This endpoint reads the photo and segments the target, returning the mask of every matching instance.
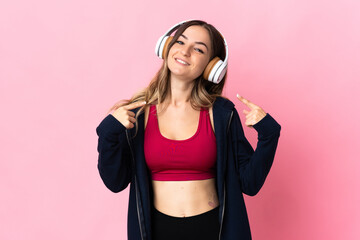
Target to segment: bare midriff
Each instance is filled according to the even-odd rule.
[[[152,180],[152,184],[154,193],[154,207],[159,211],[165,214],[176,217],[187,217],[197,215],[211,210],[215,208],[219,205],[215,183],[215,177],[210,179],[187,181],[162,181]]]

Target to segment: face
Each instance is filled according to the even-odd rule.
[[[167,60],[171,75],[181,79],[194,80],[202,74],[210,60],[211,52],[211,40],[208,31],[203,27],[196,25],[187,28],[177,40],[175,44],[170,48]]]

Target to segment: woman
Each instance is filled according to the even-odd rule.
[[[252,196],[258,192],[263,184],[273,162],[281,127],[272,117],[261,108],[242,97],[237,97],[252,110],[244,111],[246,118],[246,125],[258,131],[259,141],[255,152],[244,135],[239,116],[232,102],[221,95],[226,78],[227,58],[227,50],[226,41],[218,31],[211,25],[199,20],[183,21],[169,30],[159,41],[156,47],[156,52],[164,61],[162,67],[146,89],[136,94],[128,101],[116,103],[110,110],[115,110],[105,118],[96,129],[99,138],[98,147],[99,154],[98,167],[100,175],[105,185],[113,192],[120,192],[130,184],[128,219],[128,239],[173,239],[223,239],[252,239],[242,192]],[[173,30],[177,30],[174,36],[169,36]]]

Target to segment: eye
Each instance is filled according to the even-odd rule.
[[[195,50],[201,53],[204,53],[204,51],[198,48],[195,48]]]
[[[178,43],[182,45],[185,44],[181,41],[179,40],[175,42]]]

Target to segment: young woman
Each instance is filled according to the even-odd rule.
[[[250,111],[244,110],[247,126],[252,127],[258,132],[258,143],[255,152],[245,137],[238,113],[231,101],[221,95],[226,79],[227,57],[227,47],[225,39],[212,25],[200,20],[183,21],[176,25],[160,38],[156,48],[157,55],[164,59],[162,66],[147,88],[134,95],[131,99],[116,103],[109,111],[115,110],[105,118],[96,129],[98,136],[98,170],[105,185],[113,192],[120,192],[130,184],[130,190],[128,216],[128,239],[133,240],[153,239],[154,240],[198,239],[214,240],[251,239],[250,229],[242,193],[253,196],[260,190],[270,170],[276,150],[281,127],[271,116],[258,106],[242,97],[237,98],[249,107]],[[176,30],[174,37],[170,34]]]

